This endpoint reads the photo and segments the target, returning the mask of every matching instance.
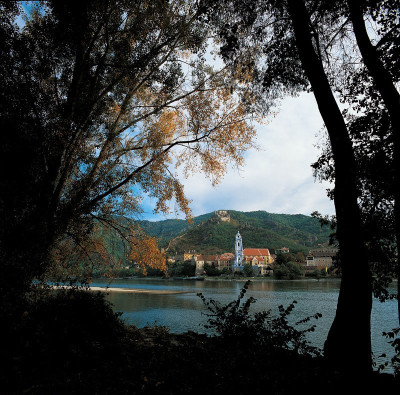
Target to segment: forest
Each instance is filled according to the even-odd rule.
[[[6,367],[0,374],[3,391],[20,393],[74,392],[185,393],[190,392],[247,393],[251,381],[257,385],[255,393],[265,392],[266,382],[271,381],[271,393],[316,392],[336,393],[394,393],[399,383],[400,353],[399,327],[388,334],[397,355],[392,360],[394,375],[384,375],[374,370],[371,354],[371,312],[373,298],[398,300],[400,268],[398,253],[400,242],[400,52],[400,3],[396,0],[166,0],[144,1],[114,0],[48,1],[36,2],[0,2],[0,238],[1,346]],[[246,151],[256,146],[256,123],[271,120],[280,100],[306,91],[313,93],[324,125],[326,140],[318,160],[311,165],[316,178],[334,183],[326,198],[334,201],[335,217],[314,213],[322,225],[329,225],[340,250],[341,284],[335,317],[320,356],[301,342],[302,335],[286,325],[291,308],[282,309],[279,321],[271,321],[267,314],[248,317],[252,300],[243,301],[246,288],[234,304],[213,311],[217,317],[210,325],[235,327],[233,340],[222,329],[219,336],[206,338],[194,334],[170,335],[158,327],[145,331],[125,326],[102,296],[87,291],[88,276],[76,277],[72,272],[77,263],[108,259],[101,229],[106,229],[130,245],[129,258],[144,267],[165,269],[165,261],[155,238],[143,231],[138,220],[121,222],[120,218],[140,219],[144,195],[155,199],[154,212],[167,213],[172,207],[192,222],[192,212],[179,175],[200,172],[216,186],[230,167],[243,167]],[[190,371],[177,372],[181,360],[205,370],[208,380],[190,380]],[[231,374],[242,360],[249,361],[244,375],[224,374],[223,361],[229,359]],[[276,369],[260,369],[267,354],[277,360]],[[72,287],[55,291],[48,283],[49,278]],[[247,343],[252,330],[264,339],[259,345]],[[387,290],[393,279],[398,283],[396,295]],[[293,376],[288,380],[283,367],[292,366]],[[210,61],[210,45],[220,61]],[[215,370],[210,369],[208,356],[215,358]]]
[[[269,248],[271,254],[283,247],[288,247],[293,253],[300,252],[307,254],[311,248],[316,248],[320,245],[328,245],[330,235],[333,231],[327,227],[321,227],[317,219],[303,215],[273,214],[261,211],[255,212],[243,212],[228,210],[230,222],[221,222],[214,216],[171,239],[166,245],[170,254],[176,251],[195,250],[199,253],[208,254],[221,254],[225,252],[234,252],[234,242],[237,231],[241,233],[245,248]]]

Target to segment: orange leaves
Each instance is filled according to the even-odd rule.
[[[168,144],[173,140],[174,136],[179,135],[182,130],[184,125],[183,115],[174,110],[166,109],[152,122],[148,124],[147,143],[150,147],[159,147]]]
[[[147,268],[159,269],[165,273],[167,272],[166,257],[165,253],[160,251],[157,245],[156,238],[145,235],[141,230],[135,229],[133,235],[131,235],[129,245],[130,243],[130,251],[128,257],[132,262],[137,264],[143,271],[145,275]]]
[[[94,272],[98,272],[106,276],[111,276],[114,269],[121,266],[121,262],[118,262],[116,257],[107,245],[107,234],[97,226],[90,235],[86,236],[84,240],[74,240],[70,238],[66,238],[58,244],[57,249],[53,250],[52,259],[53,263],[49,268],[46,274],[49,278],[59,280],[73,276],[79,276],[86,279],[90,279]]]
[[[224,86],[197,92],[185,99],[185,106],[187,110],[189,122],[186,132],[197,139],[197,144],[193,144],[191,148],[181,151],[178,157],[178,165],[183,165],[186,176],[193,172],[203,171],[212,181],[214,186],[225,174],[229,163],[236,167],[243,165],[243,154],[246,149],[254,146],[253,142],[255,135],[255,131],[246,112],[245,105],[235,93]]]

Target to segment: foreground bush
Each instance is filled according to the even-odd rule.
[[[55,391],[60,390],[59,385],[66,391],[70,383],[78,383],[81,377],[89,377],[96,368],[102,370],[101,363],[106,367],[111,359],[119,358],[121,346],[121,341],[125,332],[125,328],[118,314],[114,313],[111,306],[100,293],[93,293],[83,289],[73,288],[54,291],[47,290],[36,292],[26,302],[24,311],[18,316],[9,316],[7,321],[3,321],[3,326],[7,327],[8,336],[5,340],[2,349],[7,368],[1,372],[2,390],[7,389],[13,392],[21,390],[47,388]]]
[[[250,314],[250,307],[256,300],[252,297],[247,298],[247,300],[243,301],[250,283],[248,280],[243,287],[236,301],[223,305],[213,299],[207,300],[202,293],[198,294],[209,311],[208,315],[208,323],[205,327],[213,330],[221,337],[229,340],[233,338],[239,341],[247,343],[252,343],[265,348],[271,348],[289,350],[293,350],[298,353],[305,355],[309,355],[320,356],[322,351],[310,345],[305,336],[307,332],[315,331],[315,324],[305,329],[295,329],[300,325],[305,323],[311,320],[320,318],[322,316],[319,312],[314,315],[297,322],[294,327],[288,323],[288,317],[298,302],[294,301],[286,308],[279,306],[279,313],[277,317],[271,316],[271,310],[253,313],[255,315]]]
[[[325,366],[322,358],[304,340],[305,331],[292,328],[286,320],[293,307],[281,308],[277,317],[273,317],[266,313],[250,315],[249,310],[254,298],[243,299],[247,289],[248,282],[237,300],[223,306],[214,301],[207,302],[216,315],[210,316],[208,324],[217,332],[217,336],[194,333],[173,334],[163,327],[138,328],[124,325],[118,314],[114,313],[102,294],[76,289],[40,292],[27,300],[23,310],[18,310],[14,316],[2,321],[3,328],[8,328],[8,335],[2,338],[3,360],[7,368],[0,371],[0,392],[33,394],[56,393],[108,394],[222,394],[278,394],[396,393],[398,384],[392,376],[378,375],[368,378],[350,391],[345,377]]]

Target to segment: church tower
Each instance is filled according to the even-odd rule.
[[[233,267],[233,271],[243,270],[243,249],[242,238],[239,232],[240,231],[238,231],[235,238],[235,259]]]

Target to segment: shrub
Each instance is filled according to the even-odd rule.
[[[195,275],[195,272],[196,266],[190,262],[182,262],[184,263],[177,262],[179,263],[174,263],[169,266],[168,271],[168,275],[171,276],[190,276],[190,277]]]
[[[207,276],[218,276],[222,274],[222,272],[217,268],[212,265],[205,263],[204,266],[204,270]]]
[[[400,327],[395,328],[388,332],[383,332],[382,335],[388,339],[389,339],[388,343],[394,348],[395,354],[391,359],[390,362],[396,377],[400,377]],[[378,368],[380,371],[389,365],[389,361],[384,362],[386,363],[381,364]],[[386,354],[382,354],[381,357],[386,357]]]
[[[286,278],[289,279],[293,279],[297,278],[301,276],[301,270],[299,266],[299,265],[294,262],[286,262],[288,263],[283,263],[276,266],[274,270],[274,276],[278,279]]]
[[[249,277],[253,276],[253,269],[251,264],[247,263],[244,265],[243,272],[244,276]]]
[[[221,337],[230,341],[234,339],[238,341],[267,348],[293,350],[300,354],[309,355],[320,355],[321,351],[317,348],[310,345],[305,336],[307,333],[315,330],[315,324],[305,329],[297,329],[288,323],[288,317],[298,302],[294,301],[286,308],[279,306],[279,314],[275,317],[271,316],[271,310],[258,312],[253,315],[250,314],[250,306],[257,300],[251,296],[242,302],[251,281],[247,281],[243,287],[237,299],[225,305],[213,299],[207,300],[201,292],[197,294],[202,300],[210,313],[206,313],[208,319],[205,328],[214,330]],[[306,323],[313,318],[317,319],[323,316],[319,313],[305,318],[295,323],[296,326]]]
[[[18,392],[26,387],[32,386],[36,393],[41,393],[41,388],[49,385],[56,386],[48,393],[69,392],[69,386],[78,385],[82,377],[88,377],[96,370],[106,369],[109,363],[121,353],[125,330],[124,323],[119,319],[120,314],[113,312],[112,307],[106,300],[104,293],[96,293],[77,288],[68,288],[57,290],[39,290],[25,306],[26,310],[16,323],[8,320],[2,324],[11,326],[15,329],[8,337],[7,349],[2,348],[4,358],[8,369],[0,373],[0,384],[6,376],[11,392]]]

